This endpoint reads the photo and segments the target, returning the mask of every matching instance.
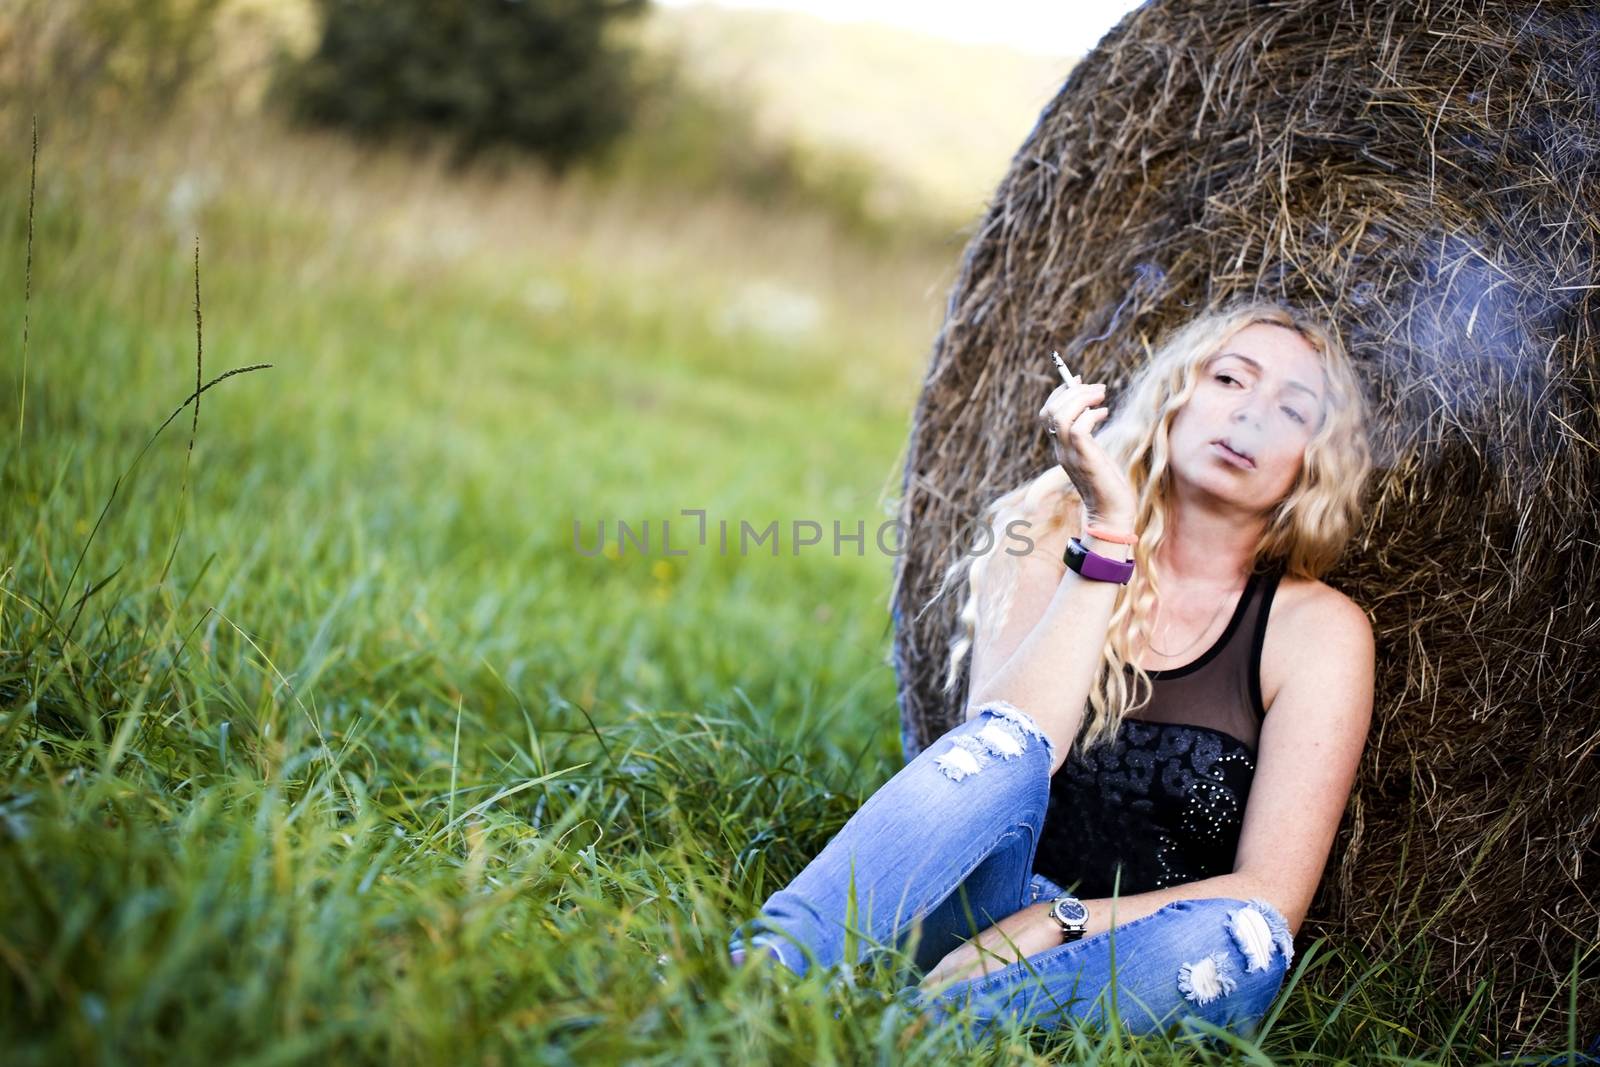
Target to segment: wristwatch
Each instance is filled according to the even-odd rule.
[[[1074,535],[1069,541],[1063,557],[1065,564],[1084,578],[1125,584],[1130,580],[1134,570],[1133,560],[1118,561],[1091,551]]]
[[[1084,936],[1088,918],[1088,910],[1079,898],[1069,893],[1055,898],[1049,910],[1049,915],[1062,929],[1064,943],[1078,940]]]

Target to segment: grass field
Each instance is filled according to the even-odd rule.
[[[874,525],[886,515],[920,371],[958,251],[861,248],[819,219],[655,192],[550,186],[528,173],[448,175],[433,165],[254,124],[177,132],[44,132],[29,240],[29,144],[12,133],[0,151],[0,303],[4,524],[0,536],[0,1021],[8,1062],[798,1063],[1226,1060],[1189,1044],[1056,1032],[962,1052],[957,1029],[920,1029],[887,1003],[885,977],[835,985],[729,971],[719,955],[731,927],[794,873],[901,763],[888,645],[888,555],[790,551],[791,521]],[[1355,948],[1301,943],[1290,984],[1258,1046],[1242,1042],[1233,1058],[1484,1060],[1477,1001],[1438,995],[1415,979],[1424,957],[1370,961]],[[674,519],[686,508],[784,529],[781,555],[578,553],[572,523]],[[196,384],[195,238],[199,239],[204,378],[261,363],[208,389],[141,450]],[[1564,1005],[1557,974],[1532,1002]]]

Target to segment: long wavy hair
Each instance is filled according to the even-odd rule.
[[[1286,574],[1318,579],[1335,564],[1359,523],[1366,484],[1373,466],[1367,430],[1368,408],[1360,382],[1337,333],[1301,309],[1273,301],[1243,300],[1203,312],[1169,333],[1133,378],[1116,407],[1093,436],[1125,471],[1137,498],[1133,577],[1119,590],[1079,738],[1084,750],[1114,739],[1124,716],[1145,706],[1153,694],[1152,680],[1131,654],[1136,638],[1145,637],[1162,590],[1152,562],[1167,535],[1171,503],[1169,427],[1195,391],[1203,363],[1245,326],[1266,322],[1294,329],[1317,353],[1326,378],[1326,418],[1307,444],[1299,478],[1274,509],[1252,555],[1252,571],[1270,562],[1281,562]],[[984,509],[993,548],[981,554],[965,554],[948,568],[935,599],[966,579],[967,593],[951,645],[945,692],[957,684],[961,661],[971,651],[981,625],[984,635],[1000,632],[1020,573],[1019,557],[1000,550],[1010,522],[1025,518],[1031,529],[1047,534],[1081,511],[1081,499],[1061,465],[1052,463],[1048,470],[1001,495]],[[1132,686],[1124,670],[1132,664]]]

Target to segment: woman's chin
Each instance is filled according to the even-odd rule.
[[[1262,510],[1259,503],[1240,492],[1240,483],[1234,472],[1224,469],[1217,469],[1208,464],[1196,477],[1190,477],[1175,468],[1173,472],[1174,488],[1178,497],[1192,497],[1217,509],[1255,514]]]

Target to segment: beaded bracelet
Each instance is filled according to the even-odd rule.
[[[1134,545],[1138,542],[1136,535],[1105,531],[1092,525],[1085,525],[1084,534],[1107,542]]]

